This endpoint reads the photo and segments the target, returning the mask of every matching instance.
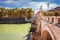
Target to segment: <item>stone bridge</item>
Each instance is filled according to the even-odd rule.
[[[60,16],[45,16],[43,15],[39,12],[38,12],[33,19],[32,24],[32,25],[31,29],[35,29],[36,30],[32,30],[30,34],[31,36],[31,40],[60,40]]]

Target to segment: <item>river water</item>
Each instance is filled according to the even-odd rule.
[[[27,35],[29,30],[30,30],[31,24],[29,23],[25,24],[0,24],[0,40],[25,40],[26,38],[27,37],[23,38],[23,37]]]

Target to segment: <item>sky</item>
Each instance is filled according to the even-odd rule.
[[[60,0],[0,0],[0,7],[11,8],[17,8],[15,7],[22,8],[31,8],[36,11],[40,10],[40,6],[43,5],[43,10],[47,10],[47,3],[51,4],[49,5],[49,9],[52,9],[58,6],[60,6]]]

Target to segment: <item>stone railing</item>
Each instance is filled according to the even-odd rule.
[[[51,23],[54,24],[59,25],[60,23],[60,16],[43,16],[41,19]]]

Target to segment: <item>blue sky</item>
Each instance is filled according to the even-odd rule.
[[[43,10],[46,10],[47,9],[47,5],[45,4],[50,3],[50,5],[49,9],[55,8],[56,7],[60,5],[60,0],[43,0],[45,1],[41,0],[0,0],[0,7],[11,8],[16,8],[14,7],[23,8],[31,8],[36,11],[40,9],[40,5],[42,4],[43,6]]]

